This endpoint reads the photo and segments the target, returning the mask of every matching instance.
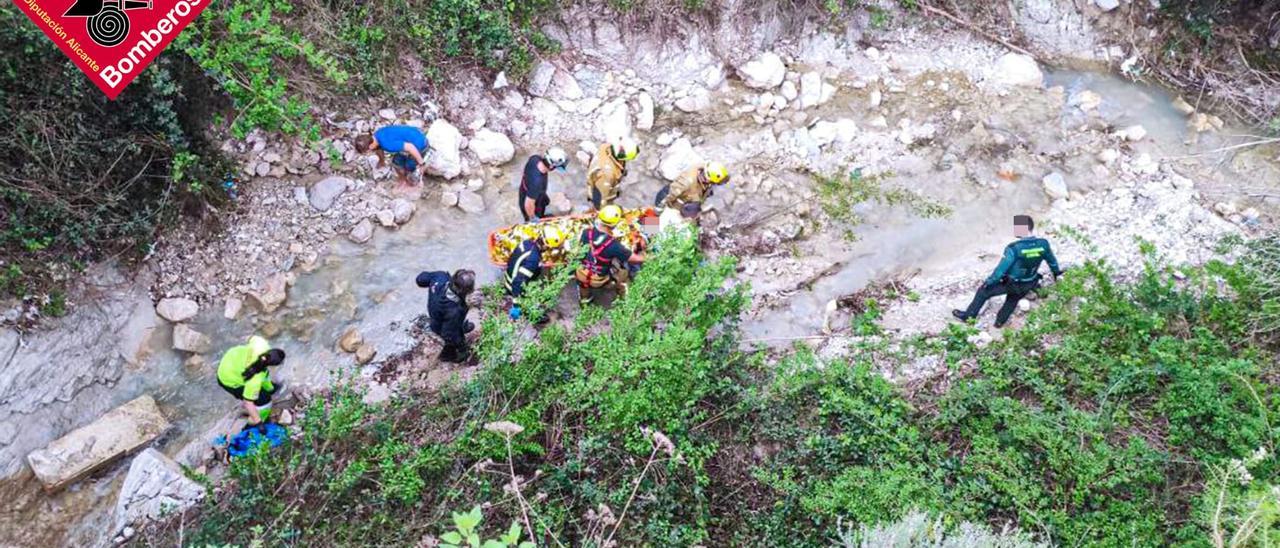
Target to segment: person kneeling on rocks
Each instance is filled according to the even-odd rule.
[[[378,168],[385,167],[385,152],[392,152],[392,162],[400,185],[407,187],[413,184],[409,178],[409,174],[415,174],[419,165],[425,162],[424,157],[429,147],[426,135],[418,128],[411,126],[392,125],[383,127],[370,134],[357,137],[354,143],[356,151],[362,154],[372,151],[378,155]]]
[[[429,329],[443,340],[444,344],[438,358],[441,362],[460,363],[467,361],[471,354],[465,336],[474,329],[474,324],[466,320],[469,309],[466,298],[475,288],[475,274],[472,270],[460,269],[451,274],[443,271],[424,271],[416,277],[417,286],[429,289],[428,303]]]
[[[997,314],[995,328],[1004,327],[1021,299],[1040,286],[1041,275],[1038,270],[1043,262],[1047,262],[1055,280],[1063,273],[1052,251],[1048,241],[1033,234],[1034,222],[1030,216],[1017,214],[1014,218],[1014,233],[1018,240],[1007,245],[1000,263],[979,289],[966,310],[952,310],[953,317],[965,321],[977,317],[988,299],[994,296],[1005,295],[1005,300]]]
[[[242,402],[248,414],[249,425],[256,425],[269,419],[271,411],[271,400],[282,388],[271,381],[268,368],[282,364],[286,356],[284,350],[271,348],[269,343],[264,337],[252,336],[245,345],[235,346],[226,351],[221,358],[217,372],[218,385]]]
[[[581,233],[580,241],[588,247],[587,253],[575,274],[579,287],[580,304],[585,305],[593,300],[595,290],[609,286],[616,286],[619,297],[625,296],[626,283],[619,281],[614,261],[627,266],[629,271],[632,265],[639,265],[645,261],[644,252],[634,252],[621,242],[614,235],[613,230],[623,219],[623,210],[615,205],[608,205],[599,211],[597,224]]]

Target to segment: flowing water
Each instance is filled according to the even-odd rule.
[[[425,293],[412,282],[418,271],[474,268],[482,283],[499,280],[500,270],[488,265],[485,237],[491,229],[519,221],[510,175],[522,168],[522,160],[507,165],[505,173],[490,172],[483,192],[487,211],[475,215],[437,206],[437,192],[429,191],[412,221],[397,230],[380,230],[370,243],[358,246],[339,236],[313,272],[299,274],[284,308],[268,317],[224,321],[219,307],[208,306],[192,326],[211,337],[215,349],[204,366],[184,367],[184,356],[169,349],[168,326],[156,333],[152,355],[137,371],[128,371],[110,393],[111,406],[147,393],[153,395],[176,428],[158,448],[170,454],[201,436],[235,404],[212,381],[218,353],[257,331],[279,331],[271,340],[290,355],[278,376],[293,384],[323,385],[331,372],[353,365],[351,356],[334,351],[335,341],[348,326],[357,325],[385,357],[411,345],[405,326],[425,310]],[[940,146],[934,151],[888,162],[899,175],[892,183],[918,190],[955,209],[948,219],[920,219],[893,208],[866,207],[858,241],[850,243],[828,238],[808,250],[844,267],[787,300],[785,305],[745,324],[748,336],[769,340],[812,335],[821,329],[823,307],[829,300],[855,291],[869,282],[905,269],[942,264],[983,245],[997,251],[1012,213],[1042,210],[1047,204],[1037,176],[991,189],[963,183],[965,174],[933,167],[948,162]],[[0,544],[88,545],[109,540],[115,496],[127,468],[127,460],[60,493],[45,497],[27,471],[3,485],[5,519],[17,525]],[[1152,135],[1153,155],[1186,153],[1185,120],[1170,105],[1167,93],[1107,75],[1061,71],[1048,76],[1049,85],[1062,85],[1068,93],[1089,88],[1103,95],[1102,116],[1117,126],[1141,122]],[[1083,124],[1083,116],[1070,106],[1049,113],[1061,103],[1031,101],[1023,110],[990,116],[1009,123],[1008,131],[1039,149],[1052,150],[1066,129]],[[720,122],[708,127],[682,129],[707,141],[698,147],[734,149],[745,134],[761,131],[748,117],[722,115]],[[849,89],[813,112],[825,118],[849,116],[866,128],[871,112],[865,106],[865,92]],[[623,189],[622,204],[648,203],[661,184],[638,169],[632,176],[639,181]],[[552,191],[563,190],[576,202],[581,197],[585,168],[574,161],[569,174],[552,176]],[[726,220],[753,211],[750,196],[736,195],[732,184],[714,199],[735,204],[720,207]],[[903,100],[900,109],[929,108],[919,100]],[[1054,123],[1017,122],[1018,115]],[[798,174],[780,175],[802,182]],[[659,150],[646,142],[645,151]]]

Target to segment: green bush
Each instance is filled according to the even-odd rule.
[[[0,11],[0,110],[0,222],[0,296],[43,293],[55,288],[91,261],[117,255],[129,259],[143,256],[159,229],[173,222],[183,210],[203,211],[206,200],[220,201],[222,178],[228,167],[204,137],[206,114],[218,101],[208,93],[208,81],[183,55],[166,51],[113,101],[107,99],[19,9]],[[54,302],[50,311],[56,313],[61,305]]]

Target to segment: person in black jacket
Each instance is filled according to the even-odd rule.
[[[443,271],[430,271],[420,273],[416,279],[417,286],[429,289],[428,303],[429,329],[444,341],[444,346],[439,355],[439,360],[444,362],[459,363],[466,361],[470,356],[470,350],[464,336],[475,328],[466,318],[469,309],[466,300],[467,295],[473,291],[475,286],[475,274],[472,270],[460,269],[451,274]]]

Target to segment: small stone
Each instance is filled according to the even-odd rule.
[[[373,233],[373,224],[366,217],[356,224],[351,230],[348,235],[349,240],[358,244],[363,244],[371,240]]]
[[[1252,222],[1257,222],[1260,218],[1260,213],[1258,209],[1252,207],[1242,210],[1241,214],[1245,221]]]
[[[459,196],[457,192],[445,191],[441,195],[440,204],[444,207],[453,207],[459,204]]]
[[[1135,142],[1143,140],[1147,135],[1147,130],[1141,125],[1134,125],[1121,129],[1115,133],[1116,136],[1124,140],[1131,142]]]
[[[174,327],[173,334],[173,348],[182,351],[200,354],[209,352],[212,347],[212,343],[209,337],[197,331],[186,324],[178,324]]]
[[[1133,161],[1133,168],[1135,172],[1147,175],[1154,175],[1159,172],[1159,163],[1150,156],[1150,154],[1142,153]]]
[[[380,225],[385,228],[393,228],[397,226],[394,214],[391,210],[385,209],[379,211],[374,215]]]
[[[968,342],[979,348],[983,348],[990,344],[994,339],[990,334],[985,331],[981,331],[967,338]]]
[[[1187,275],[1183,271],[1179,270],[1175,270],[1171,273],[1174,279],[1180,281],[1187,279]]]
[[[278,309],[287,299],[288,279],[283,273],[278,273],[268,278],[263,285],[259,288],[249,292],[249,296],[263,313],[271,313]]]
[[[1172,107],[1177,111],[1188,116],[1196,112],[1196,108],[1187,102],[1183,97],[1180,96],[1172,101]]]
[[[1217,124],[1213,122],[1214,117],[1201,112],[1198,112],[1191,115],[1187,123],[1188,127],[1193,131],[1197,133],[1202,133],[1214,130],[1219,129],[1221,122]]]
[[[882,115],[878,115],[868,122],[868,126],[876,128],[885,129],[889,127],[886,117]]]
[[[260,177],[264,177],[270,174],[271,169],[271,165],[266,162],[258,162],[254,168],[254,174]]]
[[[156,313],[163,318],[171,322],[177,323],[186,321],[192,319],[198,314],[199,308],[198,304],[194,300],[183,298],[167,298],[159,301],[156,306]]]
[[[711,106],[711,100],[709,92],[701,88],[697,88],[685,97],[678,99],[675,103],[676,108],[684,112],[692,113],[704,110]]]
[[[1070,99],[1069,104],[1078,107],[1081,111],[1088,112],[1095,110],[1099,107],[1103,100],[1101,95],[1091,90],[1086,89],[1074,94]]]
[[[1100,162],[1107,165],[1110,165],[1116,161],[1120,156],[1120,152],[1115,149],[1106,149],[1100,152],[1099,152],[1097,157]]]
[[[1104,12],[1109,12],[1118,8],[1120,4],[1119,0],[1094,0],[1095,5]]]
[[[652,96],[646,92],[640,92],[637,96],[638,111],[636,115],[635,125],[636,129],[648,131],[653,127],[655,119],[655,105]]]
[[[1031,302],[1027,300],[1021,300],[1018,304],[1019,310],[1025,313],[1030,311],[1032,307]]]
[[[494,81],[492,85],[492,89],[499,90],[507,87],[509,84],[508,80],[504,72],[499,72]]]
[[[401,225],[407,223],[413,216],[416,211],[416,205],[408,200],[399,197],[392,202],[391,207],[393,214],[393,219],[396,224]]]
[[[135,529],[131,526],[127,526],[122,529],[121,536],[127,540],[131,538],[135,535]]]
[[[482,163],[490,165],[501,165],[509,161],[514,157],[515,151],[514,145],[506,135],[487,129],[481,129],[469,140],[468,147]]]
[[[882,102],[882,92],[878,89],[873,89],[869,95],[868,105],[872,108],[876,108],[880,106]]]
[[[786,81],[781,85],[780,92],[781,96],[788,101],[795,101],[799,95],[798,89],[795,83],[790,81]]]
[[[187,371],[193,374],[199,374],[204,373],[204,369],[207,364],[207,362],[204,356],[199,354],[193,354],[184,361],[183,366]]]
[[[236,297],[230,297],[225,301],[224,308],[224,318],[228,320],[235,320],[239,315],[243,307],[243,300]]]
[[[1224,217],[1229,217],[1229,216],[1237,213],[1237,207],[1233,204],[1226,202],[1220,202],[1214,205],[1214,211]]]
[[[383,119],[388,121],[392,121],[396,119],[396,113],[393,109],[385,108],[378,111],[378,115]]]
[[[675,141],[676,137],[671,133],[662,133],[656,138],[655,142],[658,146],[665,147],[669,146]]]
[[[360,344],[355,353],[356,362],[361,365],[366,364],[373,360],[377,353],[376,348],[371,344],[366,342]]]
[[[349,353],[353,353],[364,343],[363,335],[353,326],[346,329],[340,337],[338,343],[339,348],[344,352]]]

